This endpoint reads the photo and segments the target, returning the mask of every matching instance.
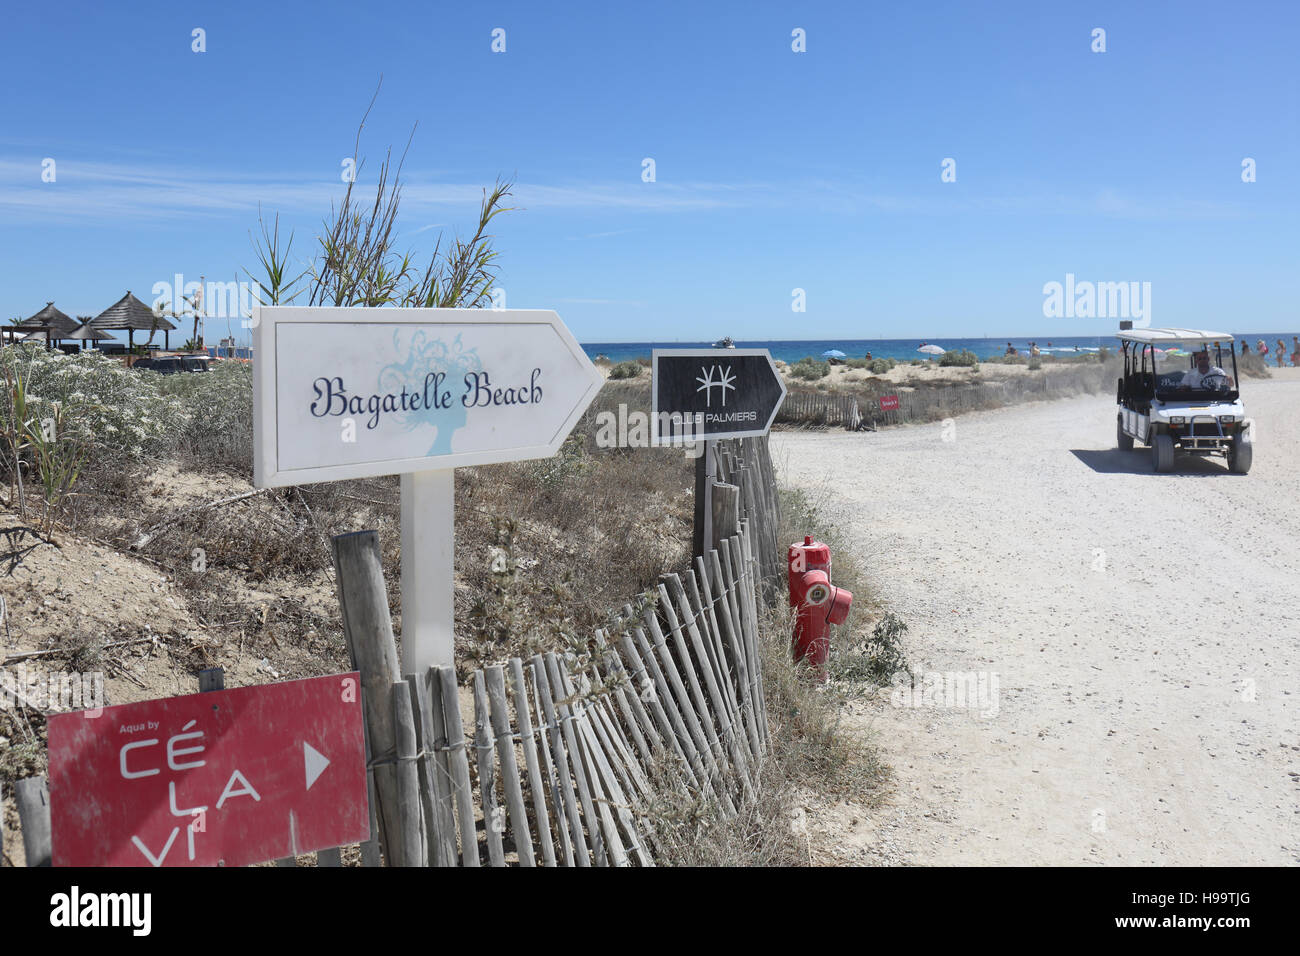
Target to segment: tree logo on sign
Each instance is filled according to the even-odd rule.
[[[712,389],[716,387],[721,390],[721,404],[725,409],[727,389],[735,391],[735,377],[731,373],[731,366],[727,367],[725,371],[719,366],[714,365],[707,368],[701,368],[702,375],[697,377],[696,381],[701,383],[696,392],[704,391],[706,395],[706,406],[711,408],[711,401]],[[715,372],[719,376],[715,382],[714,378]]]
[[[377,385],[385,391],[396,391],[404,385],[413,392],[419,390],[428,372],[441,372],[452,382],[458,381],[464,374],[482,371],[483,367],[475,349],[465,350],[459,335],[451,344],[429,335],[423,330],[418,330],[411,337],[404,362],[390,364],[381,371]],[[400,427],[408,431],[424,426],[433,426],[436,430],[434,441],[427,454],[431,456],[450,454],[452,435],[466,423],[467,407],[459,400],[440,407],[397,413],[394,417]],[[393,334],[394,350],[400,353],[402,349],[401,332],[396,330]]]

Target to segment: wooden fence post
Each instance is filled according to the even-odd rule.
[[[490,730],[496,741],[501,770],[501,777],[513,836],[520,866],[531,867],[536,865],[518,765],[514,749],[513,733],[508,712],[506,686],[503,665],[495,664],[486,668],[485,673],[489,707]]]
[[[721,541],[735,533],[739,523],[739,502],[740,490],[737,485],[715,482],[712,491],[712,509],[713,513],[712,534],[707,550],[716,549]]]
[[[703,554],[712,538],[711,526],[713,518],[711,502],[716,473],[716,440],[704,440],[704,451],[695,461],[695,485],[693,542],[694,554]]]
[[[52,847],[52,833],[48,787],[46,778],[42,776],[23,779],[15,782],[15,796],[21,824],[27,867],[51,867]]]
[[[369,773],[374,783],[380,844],[389,865],[403,865],[405,861],[394,856],[401,852],[397,845],[401,831],[398,806],[398,776],[396,762],[396,738],[392,708],[393,685],[401,680],[387,599],[377,532],[368,530],[335,536],[331,541],[342,620],[352,665],[360,674],[371,767]]]
[[[462,719],[460,714],[458,692],[454,667],[446,666],[430,668],[430,682],[436,679],[440,687],[443,724],[447,739],[447,750],[460,832],[462,864],[468,867],[481,866],[473,812],[468,757]]]
[[[422,824],[421,791],[417,764],[416,735],[410,685],[403,681],[396,681],[389,687],[395,738],[395,765],[397,780],[397,816],[400,829],[390,845],[389,863],[393,866],[416,867],[425,865],[425,849]]]

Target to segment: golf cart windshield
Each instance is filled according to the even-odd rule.
[[[1230,346],[1225,350],[1221,343],[1211,343],[1206,345],[1174,346],[1162,351],[1158,346],[1151,349],[1150,357],[1154,364],[1156,398],[1167,401],[1194,400],[1221,401],[1235,401],[1238,397],[1238,378],[1234,352]],[[1197,361],[1203,349],[1208,359]]]

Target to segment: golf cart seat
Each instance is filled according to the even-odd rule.
[[[1133,386],[1134,392],[1134,399],[1139,400],[1145,400],[1149,401],[1155,397],[1155,377],[1152,373],[1148,372],[1134,376]]]

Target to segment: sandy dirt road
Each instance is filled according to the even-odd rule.
[[[1096,396],[1033,404],[874,433],[776,433],[772,456],[784,480],[824,491],[826,509],[842,515],[882,602],[909,622],[907,656],[918,673],[981,673],[989,690],[996,673],[998,693],[977,707],[949,706],[943,693],[913,703],[887,688],[854,709],[850,719],[868,731],[896,772],[893,791],[883,807],[867,811],[824,808],[823,830],[836,830],[845,861],[932,864],[1300,864],[1300,374],[1286,369],[1271,380],[1248,380],[1244,398],[1259,427],[1253,469],[1248,476],[1229,475],[1221,459],[1180,460],[1177,474],[1152,474],[1149,449],[1116,450],[1113,397]]]

